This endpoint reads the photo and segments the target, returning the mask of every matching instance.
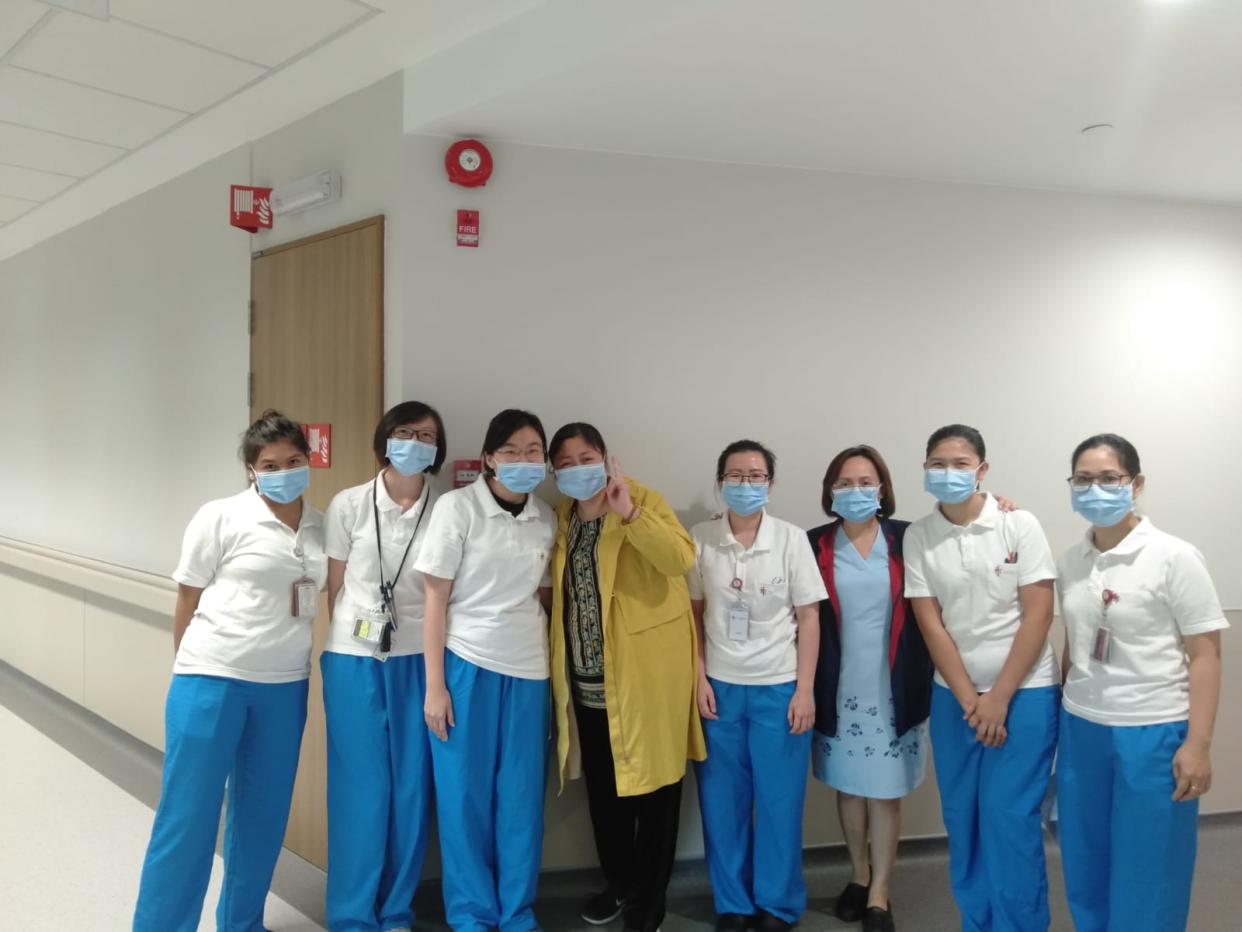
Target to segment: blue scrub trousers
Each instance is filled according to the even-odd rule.
[[[384,661],[372,657],[325,652],[320,657],[327,731],[328,867],[326,909],[330,932],[378,932],[411,927],[414,919],[412,901],[421,875],[428,837],[433,796],[429,735],[423,713],[426,684],[424,658],[419,654],[391,657]]]
[[[1046,932],[1050,923],[1040,809],[1048,788],[1056,744],[1060,686],[1037,687],[1017,690],[1009,706],[1006,741],[1000,748],[985,748],[963,717],[962,708],[949,689],[936,684],[933,689],[930,730],[943,816],[948,835],[951,885],[962,917],[962,932]]]
[[[796,923],[806,908],[807,895],[802,870],[802,824],[812,733],[791,736],[787,712],[797,683],[762,686],[732,684],[711,679],[719,720],[703,720],[708,757],[696,766],[708,869],[717,913],[754,914],[757,908],[790,923]]]
[[[1173,757],[1185,740],[1188,726],[1186,721],[1145,726],[1104,726],[1063,711],[1057,769],[1059,833],[1068,901],[1077,932],[1179,932],[1186,928],[1197,846],[1199,799],[1174,803]]]
[[[278,684],[256,683],[231,678],[177,674],[173,678],[166,701],[166,746],[161,795],[143,868],[133,927],[134,932],[197,932],[212,867],[221,809],[227,781],[228,801],[223,851],[224,879],[216,915],[218,932],[263,932],[264,905],[285,832],[306,716],[308,681]]]
[[[550,681],[518,678],[486,670],[445,651],[445,676],[455,720],[446,742],[430,736],[435,785],[446,919],[454,932],[528,932],[539,929],[533,910],[542,855],[544,798],[549,747]]]

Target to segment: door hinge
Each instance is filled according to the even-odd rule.
[[[248,395],[248,407],[253,408],[255,395],[254,388],[254,373],[250,372],[248,375],[248,387],[247,391]]]
[[[248,331],[251,336],[253,336],[255,332],[255,302],[251,300],[248,304],[249,316]]]

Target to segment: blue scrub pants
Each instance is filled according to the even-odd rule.
[[[327,730],[328,866],[326,909],[330,932],[382,932],[413,926],[412,900],[421,875],[428,837],[433,795],[429,735],[423,714],[426,680],[422,654],[390,657],[385,662],[372,657],[323,652],[320,660]]]
[[[533,910],[542,855],[544,800],[549,743],[549,682],[501,675],[470,663],[445,650],[445,675],[455,720],[446,742],[431,735],[446,918],[454,932],[528,932],[539,929]]]
[[[1018,689],[1009,706],[1006,741],[1000,748],[985,748],[963,717],[962,708],[950,690],[937,684],[933,687],[930,732],[944,820],[948,835],[951,885],[962,917],[962,932],[1046,932],[1050,923],[1040,809],[1048,788],[1057,738],[1060,686]]]
[[[1186,928],[1197,846],[1199,801],[1174,802],[1173,756],[1186,739],[1187,721],[1145,726],[1103,726],[1063,711],[1057,771],[1059,834],[1069,906],[1077,932],[1179,932]]]
[[[133,927],[134,932],[197,932],[211,872],[226,782],[229,789],[223,852],[224,878],[216,915],[218,932],[263,932],[264,905],[285,832],[306,715],[308,682],[264,684],[214,676],[174,675],[166,701],[166,746],[161,795],[143,868]]]
[[[802,870],[802,824],[812,733],[791,736],[787,714],[797,683],[761,686],[731,684],[711,679],[719,720],[703,720],[708,757],[696,766],[708,869],[717,913],[754,914],[757,908],[790,923],[796,923],[806,908],[807,895]]]

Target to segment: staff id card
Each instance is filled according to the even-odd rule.
[[[303,577],[294,582],[292,593],[292,613],[294,617],[313,620],[318,611],[318,600],[319,588],[315,581],[307,577]]]
[[[728,612],[728,636],[731,641],[743,642],[748,640],[749,633],[750,611],[749,607],[746,603],[739,600],[730,606]]]

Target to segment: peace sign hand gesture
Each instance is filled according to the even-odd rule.
[[[634,509],[634,504],[630,494],[629,487],[616,456],[611,456],[609,462],[609,479],[605,493],[609,509],[619,515],[623,520],[630,517]]]

